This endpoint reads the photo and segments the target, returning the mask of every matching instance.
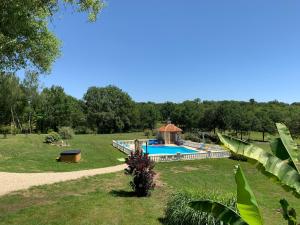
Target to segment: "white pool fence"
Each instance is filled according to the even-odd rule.
[[[226,158],[230,157],[231,153],[220,146],[216,145],[208,145],[209,147],[204,150],[201,150],[201,144],[199,143],[188,141],[184,141],[183,145],[188,147],[192,147],[200,150],[199,152],[186,154],[176,153],[178,154],[152,154],[148,156],[154,161],[159,162],[175,161],[184,160],[206,159],[208,158]],[[134,140],[113,140],[113,146],[128,155],[130,155],[134,150],[133,146],[134,144]],[[143,142],[143,144],[144,144],[149,141],[146,139],[142,139],[144,140],[138,140]],[[205,148],[205,145],[203,145],[203,149]]]

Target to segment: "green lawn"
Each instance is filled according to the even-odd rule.
[[[56,171],[68,171],[104,167],[120,164],[120,162],[116,159],[124,157],[124,154],[120,152],[112,146],[112,139],[125,139],[146,138],[142,133],[127,133],[125,134],[85,135],[76,135],[70,142],[71,146],[63,148],[61,147],[53,146],[43,143],[44,135],[24,135],[10,136],[6,139],[0,138],[0,171],[23,172]],[[78,163],[75,164],[71,163],[59,163],[55,161],[61,151],[67,149],[80,149],[82,152],[82,160]]]
[[[205,160],[163,163],[157,164],[156,170],[159,175],[159,185],[150,198],[137,198],[132,196],[130,190],[128,183],[130,178],[121,173],[102,175],[78,180],[32,188],[26,191],[20,191],[0,198],[0,224],[32,225],[33,224],[55,224],[60,225],[69,224],[101,224],[105,225],[116,224],[127,224],[131,225],[152,224],[160,224],[160,220],[164,215],[164,209],[167,200],[171,193],[178,191],[183,191],[194,192],[200,190],[209,190],[214,189],[222,193],[235,193],[235,185],[233,173],[233,167],[238,163],[228,159],[211,159]],[[300,211],[299,200],[290,194],[285,192],[280,186],[269,180],[258,172],[254,166],[247,163],[239,163],[241,164],[254,191],[263,214],[266,225],[272,225],[287,224],[282,220],[281,215],[278,211],[280,198],[285,197],[289,200],[290,204],[295,207],[298,212]]]
[[[246,134],[247,133],[243,133],[243,139],[247,140],[247,139],[259,141],[263,141],[263,136],[262,132],[252,131],[251,131]],[[268,138],[272,137],[275,135],[273,134],[274,135],[267,133],[265,133],[265,141],[268,141]],[[226,133],[228,133],[234,135],[235,135],[235,132],[232,133],[227,131]],[[240,138],[240,133],[238,133],[237,137]]]
[[[280,208],[279,201],[284,196],[294,208],[300,213],[300,207],[299,200],[290,193],[285,192],[283,188],[258,172],[254,165],[244,162],[238,162],[227,159],[209,159],[203,160],[161,163],[156,164],[156,170],[159,178],[157,187],[150,198],[139,198],[132,196],[129,185],[130,177],[126,176],[121,172],[113,174],[109,174],[49,185],[34,187],[30,189],[13,193],[0,197],[0,224],[25,225],[43,225],[49,224],[66,225],[77,224],[84,225],[101,224],[105,225],[118,224],[140,225],[147,224],[159,224],[164,215],[164,208],[169,197],[172,193],[180,191],[195,192],[202,190],[215,190],[221,193],[235,193],[236,189],[233,171],[234,165],[241,164],[262,210],[266,225],[286,224],[278,210]],[[143,136],[140,132],[130,134],[98,135],[78,135],[71,142],[73,148],[79,148],[83,150],[83,162],[75,164],[56,163],[55,158],[62,148],[50,146],[42,143],[43,137],[38,135],[26,136],[18,136],[0,140],[0,171],[65,171],[108,166],[118,164],[117,158],[125,156],[111,146],[112,139],[131,139]],[[262,148],[269,149],[268,144],[261,144]]]
[[[248,139],[255,141],[259,141],[261,142],[263,141],[263,137],[262,132],[261,132],[252,131],[247,134],[245,134],[243,135],[243,139],[247,140]],[[276,131],[276,133],[273,134],[265,133],[265,143],[267,143],[269,139],[275,137],[275,136],[279,136]],[[294,138],[298,145],[299,143],[300,145],[300,138],[298,137],[294,137]],[[238,138],[240,138],[240,132],[238,135]],[[230,132],[225,132],[228,133]]]

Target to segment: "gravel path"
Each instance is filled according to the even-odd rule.
[[[34,173],[20,173],[0,172],[0,196],[7,194],[11,192],[29,188],[33,186],[49,184],[65,181],[77,179],[88,176],[94,176],[94,175],[110,173],[121,171],[126,168],[126,164],[109,167],[94,169],[85,170],[68,172],[56,172]]]

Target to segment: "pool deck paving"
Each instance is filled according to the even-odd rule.
[[[36,186],[56,183],[66,181],[78,179],[84,177],[117,172],[124,170],[127,166],[125,163],[120,165],[102,168],[93,169],[77,171],[67,172],[54,172],[32,173],[18,173],[4,172],[0,172],[0,196],[16,191],[27,189],[31,187]]]

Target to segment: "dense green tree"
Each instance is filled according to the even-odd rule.
[[[232,121],[234,120],[233,118],[234,112],[234,108],[237,107],[238,104],[230,102],[231,101],[222,101],[224,102],[217,103],[217,107],[215,113],[215,125],[219,130],[223,131],[227,130],[231,128]],[[238,108],[240,109],[239,105]],[[238,112],[241,113],[241,112],[242,111]]]
[[[275,132],[276,129],[273,121],[271,120],[270,115],[266,110],[261,110],[256,113],[256,117],[258,118],[258,125],[256,129],[254,130],[261,132],[262,132],[263,140],[264,142],[265,140],[265,133],[271,133]]]
[[[201,119],[200,124],[200,128],[210,131],[213,130],[215,134],[217,128],[218,129],[222,131],[222,130],[231,129],[232,127],[232,121],[233,121],[232,117],[236,111],[234,108],[235,107],[232,103],[228,101],[223,101],[225,102],[204,102],[203,109],[204,107],[204,115]],[[238,113],[235,115],[238,116]]]
[[[39,81],[39,77],[38,73],[30,71],[25,72],[25,77],[22,83],[22,87],[25,95],[26,103],[26,107],[23,116],[23,121],[28,121],[26,122],[25,122],[27,129],[29,133],[32,133],[32,130],[36,128],[37,113],[37,109],[39,104],[39,90],[40,86]]]
[[[154,129],[159,119],[159,112],[155,106],[155,104],[150,102],[146,103],[140,103],[138,104],[139,116],[139,120],[140,128],[144,129],[148,128],[149,129]]]
[[[217,123],[216,117],[217,111],[217,107],[214,105],[205,108],[204,114],[199,123],[199,128],[206,131],[211,131],[213,130],[215,134],[218,126]]]
[[[164,102],[166,103],[159,104],[159,109],[161,117],[161,119],[164,121],[168,121],[166,120],[171,119],[171,116],[174,110],[175,110],[176,104],[171,102]]]
[[[0,71],[15,71],[22,68],[33,68],[42,73],[49,72],[51,65],[58,56],[60,52],[60,42],[48,28],[48,23],[50,19],[59,9],[62,3],[74,5],[79,12],[86,11],[89,13],[89,19],[94,22],[97,14],[103,6],[103,2],[99,0],[18,0],[0,0]]]
[[[24,111],[24,109],[26,105],[25,96],[23,91],[20,85],[20,81],[19,79],[15,74],[11,73],[2,73],[4,72],[0,73],[0,122],[3,124],[12,124],[16,128],[22,129],[21,117]]]
[[[234,130],[237,136],[238,132],[241,132],[243,124],[243,111],[242,107],[238,104],[235,104],[235,106],[232,111],[231,115],[230,128]]]
[[[286,110],[285,110],[288,106],[287,104],[276,101],[270,101],[272,102],[268,102],[268,104],[266,106],[270,119],[275,123],[282,122],[284,122],[285,118]]]
[[[71,126],[75,128],[78,127],[86,127],[86,113],[84,112],[84,108],[85,106],[83,101],[81,100],[79,100],[71,96],[68,96],[69,108],[70,106],[71,112],[71,116],[70,114],[71,120]]]
[[[199,122],[201,118],[203,115],[202,105],[201,102],[197,99],[193,101],[185,101],[181,104],[182,106],[182,112],[181,110],[182,116],[181,114],[184,123],[182,124],[184,125],[183,128],[188,129],[196,128],[199,126]]]
[[[40,103],[38,111],[38,127],[42,132],[46,132],[50,129],[57,131],[59,127],[64,126],[72,126],[72,122],[71,117],[73,109],[72,107],[72,103],[69,96],[65,93],[63,88],[59,86],[53,86],[50,88],[46,88],[41,92],[40,99]]]
[[[185,101],[179,104],[176,104],[170,112],[170,118],[172,122],[178,125],[185,130],[193,129],[194,128],[198,128],[199,126],[200,121],[203,116],[203,109],[201,101],[198,99],[196,99],[192,101]]]
[[[109,133],[114,132],[125,131],[130,129],[132,124],[132,119],[134,107],[134,103],[128,94],[124,92],[120,89],[114,86],[108,86],[103,88],[93,87],[89,88],[84,96],[84,100],[86,109],[87,117],[87,122],[90,127],[97,130],[98,133]]]
[[[259,103],[253,100],[248,102],[232,101],[206,101],[202,102],[198,99],[191,101],[185,101],[181,103],[173,103],[169,102],[156,104],[152,102],[142,103],[135,103],[128,94],[116,87],[112,86],[101,88],[93,87],[89,88],[82,101],[66,94],[62,87],[52,86],[54,87],[43,89],[40,93],[39,75],[35,72],[26,72],[23,82],[14,73],[2,72],[0,75],[0,126],[11,128],[11,133],[15,128],[23,132],[46,132],[50,129],[56,130],[60,127],[65,126],[69,126],[82,131],[87,130],[90,128],[100,133],[104,133],[119,132],[131,130],[154,129],[159,122],[165,123],[168,118],[174,123],[182,128],[186,131],[191,131],[195,129],[206,131],[235,131],[236,135],[240,134],[242,139],[244,134],[249,134],[250,139],[250,131],[257,131],[262,133],[262,139],[265,140],[265,133],[274,133],[275,129],[274,122],[285,122],[290,128],[293,135],[300,135],[300,104],[295,103],[291,105],[274,101],[266,103]]]
[[[287,115],[285,118],[285,122],[289,127],[290,130],[293,135],[299,135],[300,133],[300,104],[298,103],[293,103],[289,108]]]

